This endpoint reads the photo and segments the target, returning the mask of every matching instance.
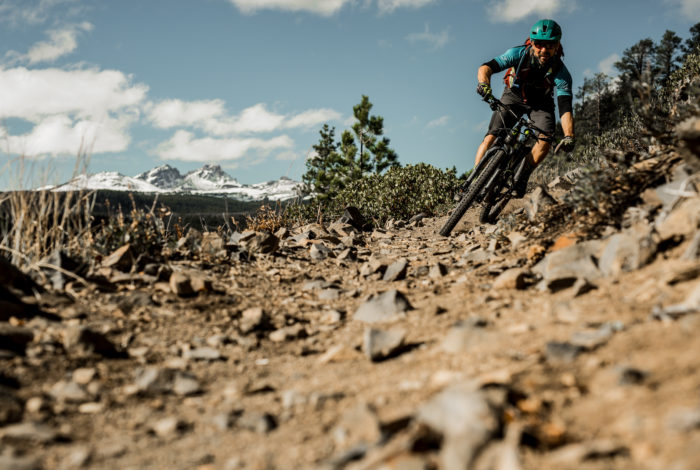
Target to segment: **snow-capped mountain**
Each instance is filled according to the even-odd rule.
[[[228,174],[218,165],[205,165],[200,169],[191,171],[183,176],[178,170],[166,164],[152,169],[132,177],[126,176],[116,172],[104,172],[87,175],[81,175],[64,184],[54,187],[53,191],[90,190],[117,190],[121,191],[223,195],[246,201],[253,201],[266,199],[273,200],[284,200],[296,197],[302,184],[286,177],[271,181],[249,185],[242,184]]]
[[[87,189],[92,190],[110,190],[123,191],[146,192],[163,192],[160,188],[141,179],[125,176],[117,172],[102,172],[97,174],[79,175],[66,183],[52,188],[53,191],[68,191],[83,190]]]
[[[137,179],[143,180],[161,189],[175,189],[181,187],[183,182],[183,178],[178,169],[174,168],[166,164],[154,168],[134,177]]]
[[[243,186],[238,181],[229,175],[218,165],[205,165],[201,168],[187,173],[184,178],[185,184],[195,190],[208,191],[212,190],[217,191],[240,188]]]

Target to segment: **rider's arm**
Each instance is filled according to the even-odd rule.
[[[565,136],[570,137],[574,137],[574,128],[573,115],[571,111],[568,111],[561,115],[560,118],[563,132]]]
[[[493,73],[493,72],[489,65],[485,64],[482,64],[478,70],[478,74],[477,75],[479,84],[480,83],[485,83],[490,84],[490,79]]]
[[[493,73],[498,73],[510,67],[517,65],[525,51],[525,46],[519,46],[508,50],[503,54],[481,65],[478,71],[478,79],[479,83],[490,83],[490,78]]]
[[[572,110],[573,106],[572,79],[571,75],[564,64],[555,78],[555,84],[557,91],[557,101],[562,128],[565,136],[574,137],[574,127]]]

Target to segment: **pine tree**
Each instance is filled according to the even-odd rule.
[[[346,129],[341,135],[340,143],[336,142],[334,136],[335,128],[329,128],[326,123],[319,132],[321,137],[318,144],[313,146],[314,154],[306,163],[307,171],[302,177],[308,192],[315,192],[317,200],[326,200],[333,199],[337,193],[351,182],[359,179],[371,172],[380,173],[390,167],[399,165],[395,151],[389,147],[390,140],[383,136],[383,117],[370,115],[372,104],[364,94],[360,103],[352,108],[357,121],[352,127],[352,131]]]
[[[654,55],[654,64],[657,80],[660,86],[664,86],[670,76],[678,67],[679,59],[678,55],[679,49],[683,40],[672,31],[666,30],[658,46],[656,47]]]
[[[691,36],[685,42],[683,46],[684,59],[690,54],[697,50],[700,46],[700,22],[693,25],[690,29]]]
[[[320,139],[318,143],[313,145],[314,153],[306,162],[307,172],[302,176],[302,180],[307,186],[307,191],[316,193],[317,197],[322,200],[331,199],[342,186],[340,175],[337,170],[341,163],[341,158],[337,151],[339,146],[335,141],[335,128],[329,128],[328,124],[324,124],[323,128],[319,131]]]
[[[646,38],[637,43],[624,51],[621,59],[613,65],[620,71],[620,77],[623,87],[629,86],[633,81],[640,81],[648,76],[653,79],[653,60],[656,47],[652,39]]]
[[[354,133],[359,143],[359,168],[362,175],[372,171],[379,173],[389,167],[398,165],[396,153],[389,146],[390,140],[384,136],[380,141],[378,138],[383,135],[383,117],[370,115],[370,111],[373,106],[366,95],[363,95],[360,103],[353,107],[354,117],[358,120],[352,127]]]

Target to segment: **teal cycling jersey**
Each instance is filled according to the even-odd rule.
[[[556,97],[572,96],[572,76],[558,56],[551,59],[559,64],[550,62],[544,66],[540,65],[538,60],[530,53],[530,46],[525,45],[512,48],[487,63],[495,74],[511,67],[518,71],[508,86],[514,89],[528,89],[526,93],[545,94],[552,95],[552,86],[556,88]]]

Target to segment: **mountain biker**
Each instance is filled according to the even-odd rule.
[[[487,101],[493,97],[490,84],[492,74],[508,69],[505,77],[506,85],[501,100],[507,106],[518,116],[525,114],[545,133],[538,136],[538,140],[516,175],[516,197],[524,197],[531,173],[549,152],[555,129],[554,106],[553,94],[555,86],[560,119],[565,137],[562,142],[561,149],[568,152],[574,149],[574,127],[572,109],[572,76],[561,60],[563,52],[560,42],[562,34],[561,27],[552,19],[543,19],[536,22],[531,29],[529,37],[525,44],[509,49],[503,54],[481,65],[478,71],[478,82],[477,93]],[[476,165],[494,143],[498,129],[504,126],[511,127],[517,119],[505,110],[495,110],[492,116],[487,134],[477,150]]]

